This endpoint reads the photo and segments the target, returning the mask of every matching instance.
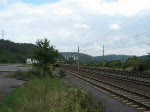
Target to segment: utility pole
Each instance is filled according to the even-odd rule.
[[[148,52],[149,60],[150,62],[150,52]],[[149,43],[148,45],[150,45]]]
[[[78,47],[78,70],[79,68],[79,45]]]
[[[104,67],[104,62],[105,64],[104,59],[105,61],[104,56],[104,52],[105,54],[104,48],[104,44],[103,46],[103,69]]]
[[[150,53],[148,53],[149,59],[150,61]]]
[[[67,65],[67,60],[68,56],[67,58],[68,54],[65,54],[66,62]]]
[[[149,26],[150,28],[150,19],[148,15],[147,18]]]
[[[5,33],[2,29],[1,34],[1,39],[5,39],[4,38]]]
[[[147,16],[149,26],[150,28],[150,20],[149,16]],[[148,52],[149,60],[150,62],[150,52]],[[149,46],[150,44],[150,43],[148,44]]]

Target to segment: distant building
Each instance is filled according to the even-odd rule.
[[[37,63],[37,61],[33,59],[34,60],[30,59],[27,59],[26,62],[26,64],[32,64]]]
[[[77,53],[67,53],[63,54],[63,55],[67,61],[70,57],[71,58],[74,60],[78,60],[78,56]]]

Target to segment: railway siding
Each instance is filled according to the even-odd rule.
[[[126,99],[128,102],[128,104],[139,109],[142,109],[147,111],[148,110],[149,112],[150,108],[150,96],[146,94],[140,93],[137,89],[137,91],[130,90],[129,88],[126,88],[122,86],[119,86],[115,84],[110,81],[110,82],[100,79],[96,77],[93,77],[94,74],[95,76],[96,72],[98,77],[99,72],[85,69],[79,70],[72,68],[68,67],[64,67],[65,70],[70,74],[74,75],[74,76],[79,78],[91,84],[108,92],[116,96],[114,97],[125,101]],[[148,86],[150,85],[145,85],[148,84],[149,82],[145,84],[144,84],[140,83],[138,83],[139,85],[141,84],[143,86]],[[116,78],[117,77],[109,77],[110,78],[113,80],[115,79],[116,81]],[[122,81],[131,82],[130,80],[129,80],[124,80]],[[118,80],[119,80],[124,77],[120,77],[118,78],[117,79]],[[132,83],[136,83],[137,84],[135,81],[132,80]],[[106,75],[107,74],[100,74],[102,75]],[[108,77],[109,76],[108,74],[107,73]]]
[[[128,80],[127,78],[125,79],[121,77],[117,78],[116,77],[112,77],[111,74],[108,73],[108,76],[107,74],[103,75],[104,74],[96,73],[98,72],[93,70],[92,72],[91,72],[85,69],[84,70],[83,72],[82,69],[72,68],[72,67],[70,68],[69,66],[69,69],[74,70],[87,75],[87,76],[91,76],[95,78],[103,80],[107,82],[110,82],[119,86],[121,85],[122,87],[135,91],[139,90],[138,91],[139,93],[144,94],[150,95],[150,86],[147,85],[150,83],[145,82],[147,83],[143,82],[138,82],[138,80]],[[133,78],[136,79],[136,77]],[[129,76],[124,76],[127,77]]]

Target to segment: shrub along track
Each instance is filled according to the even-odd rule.
[[[114,97],[123,100],[123,102],[129,102],[126,104],[129,104],[133,106],[138,108],[140,110],[145,110],[143,111],[150,110],[150,96],[148,94],[140,93],[139,91],[130,89],[130,86],[126,87],[121,86],[113,83],[113,81],[114,79],[107,81],[109,80],[103,80],[102,78],[94,77],[94,74],[90,75],[88,74],[84,71],[85,72],[78,71],[72,68],[68,68],[67,66],[63,68],[70,74],[87,82],[95,86],[96,87],[98,88],[96,89],[101,89],[108,92],[109,93],[113,94]],[[122,83],[124,83],[123,81]]]

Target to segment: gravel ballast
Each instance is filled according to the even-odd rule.
[[[84,89],[89,92],[93,94],[97,99],[98,100],[102,102],[104,106],[105,110],[105,112],[139,112],[135,109],[130,107],[124,103],[123,103],[116,99],[111,96],[109,96],[111,95],[104,92],[100,91],[95,88],[90,84],[89,84],[82,80],[70,75],[67,75],[65,79],[64,79],[67,84],[70,85],[74,85]]]

